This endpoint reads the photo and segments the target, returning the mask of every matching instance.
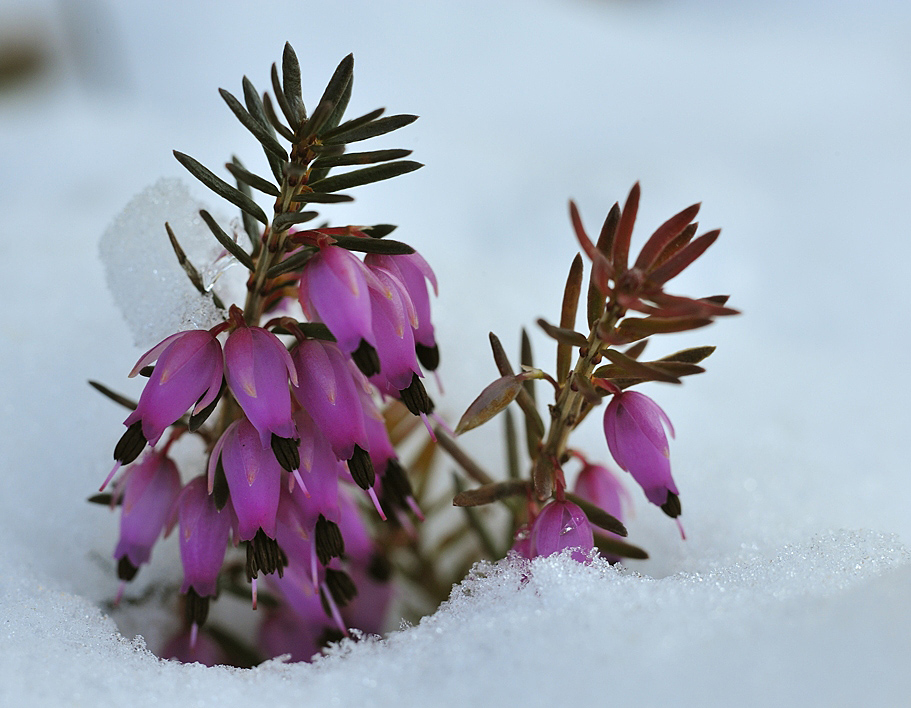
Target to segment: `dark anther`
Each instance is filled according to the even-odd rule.
[[[300,464],[298,441],[290,438],[282,438],[273,433],[271,439],[271,446],[276,459],[285,470],[291,472],[299,468]]]
[[[342,607],[348,604],[357,594],[357,589],[354,583],[348,574],[343,571],[327,568],[325,582],[328,589],[333,599],[338,606]]]
[[[154,366],[146,366],[140,369],[139,374],[140,375],[147,378],[151,377],[154,370]]]
[[[400,391],[401,400],[413,415],[428,414],[432,412],[434,408],[434,404],[427,394],[417,374],[413,374],[412,380],[408,387]]]
[[[314,537],[314,542],[319,562],[324,566],[328,564],[332,558],[341,557],[344,553],[344,541],[340,530],[337,524],[327,519],[320,513],[315,526]]]
[[[119,579],[128,582],[133,580],[139,569],[138,567],[133,565],[129,560],[127,556],[123,556],[118,562],[117,573]]]
[[[147,441],[142,431],[142,421],[137,421],[129,426],[115,446],[114,455],[114,459],[120,462],[122,465],[126,465],[134,461],[145,448]]]
[[[379,582],[384,583],[390,580],[392,573],[392,566],[389,560],[382,554],[376,553],[372,555],[367,570],[369,577]]]
[[[288,563],[287,556],[274,539],[265,534],[263,530],[259,529],[253,539],[247,542],[246,551],[246,575],[248,581],[258,577],[258,573],[268,574],[278,572],[279,577],[283,577],[283,569]]]
[[[372,487],[375,481],[375,471],[368,453],[359,446],[355,445],[353,454],[348,463],[349,469],[354,480],[361,488],[366,490]]]
[[[667,501],[661,507],[665,514],[672,518],[676,518],[681,514],[682,510],[681,504],[678,496],[669,491],[668,492]]]
[[[218,393],[211,403],[198,413],[190,415],[188,427],[191,432],[194,432],[202,426],[217,406],[226,387],[226,381],[223,379]],[[205,395],[205,394],[200,397],[200,401]]]
[[[205,622],[208,615],[210,600],[209,596],[202,597],[198,595],[194,589],[190,587],[185,596],[185,615],[188,624],[195,624],[201,627]]]
[[[351,355],[352,359],[363,374],[369,377],[379,373],[380,369],[380,363],[378,355],[375,349],[369,343],[362,339],[359,346]]]
[[[413,490],[407,476],[406,472],[397,459],[389,459],[383,478],[383,490],[394,502],[397,505],[404,508],[407,504],[407,499],[413,496]]]
[[[225,507],[229,498],[229,489],[220,454],[216,464],[213,487],[213,500],[217,509],[220,511]]]
[[[416,355],[421,365],[428,371],[434,371],[439,365],[440,358],[439,355],[439,350],[437,346],[428,347],[416,342],[415,347]]]

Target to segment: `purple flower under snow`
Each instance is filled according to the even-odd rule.
[[[572,554],[573,559],[582,562],[588,562],[590,550],[595,546],[591,526],[582,509],[572,502],[555,500],[543,508],[532,525],[532,536],[533,552],[535,556],[548,556],[568,548],[575,549]]]

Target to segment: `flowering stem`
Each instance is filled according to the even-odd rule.
[[[615,301],[611,301],[606,308],[600,320],[593,325],[587,339],[586,347],[580,348],[580,355],[575,367],[559,391],[556,402],[551,409],[551,424],[538,456],[538,460],[553,461],[553,466],[536,464],[535,469],[535,487],[539,497],[543,499],[549,498],[554,491],[556,474],[568,455],[566,447],[570,431],[580,422],[585,398],[575,381],[581,380],[590,381],[595,367],[600,363],[603,350],[607,345],[599,334],[612,331],[625,312],[624,308]]]

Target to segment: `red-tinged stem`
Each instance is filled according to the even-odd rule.
[[[590,381],[595,367],[600,363],[603,351],[608,345],[598,336],[598,332],[611,332],[625,313],[625,309],[612,298],[599,321],[592,328],[585,347],[580,349],[580,355],[575,367],[559,391],[556,402],[551,410],[551,424],[546,438],[538,455],[545,455],[559,464],[565,462],[568,456],[567,443],[570,431],[581,421],[581,413],[586,399],[577,386],[572,385],[574,380],[585,379]],[[551,491],[557,486],[556,480],[552,480]]]

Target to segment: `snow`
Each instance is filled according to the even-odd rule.
[[[210,286],[222,250],[198,213],[206,206],[192,199],[185,183],[175,179],[161,179],[134,197],[103,233],[100,243],[100,255],[105,267],[106,281],[134,336],[134,343],[141,348],[150,348],[175,332],[192,329],[209,329],[225,319],[225,313],[217,308],[211,297],[202,295],[192,284],[177,259],[168,239],[162,237],[164,223],[168,223],[187,258],[201,276],[203,287]]]
[[[82,3],[95,21],[75,26],[54,2],[15,0],[0,8],[0,37],[26,22],[47,49],[47,71],[29,87],[0,91],[0,192],[3,317],[0,328],[3,380],[0,518],[0,705],[116,705],[460,705],[907,705],[911,591],[909,477],[905,451],[909,280],[902,267],[911,254],[903,210],[911,185],[911,58],[907,43],[911,9],[904,3],[741,2],[525,2],[437,4],[338,2],[312,16],[296,2],[185,4],[178,10],[156,2]],[[352,223],[395,223],[436,269],[442,290],[435,309],[447,394],[440,406],[453,422],[496,374],[485,340],[490,329],[514,352],[520,326],[556,316],[561,285],[576,249],[566,215],[566,198],[573,197],[591,231],[638,178],[644,187],[637,238],[686,205],[702,200],[702,228],[724,227],[721,239],[673,289],[693,295],[729,292],[744,315],[654,347],[655,355],[702,343],[718,344],[704,374],[676,387],[646,389],[668,411],[678,433],[670,449],[689,540],[639,495],[629,534],[653,556],[625,571],[558,558],[478,568],[435,615],[384,640],[347,643],[314,666],[271,662],[250,671],[162,663],[143,647],[160,639],[142,623],[155,614],[120,617],[122,635],[104,609],[117,587],[110,559],[117,518],[85,501],[108,471],[124,413],[84,384],[91,377],[135,397],[141,383],[124,378],[142,351],[105,284],[97,242],[133,197],[162,177],[191,184],[186,203],[203,203],[227,229],[227,208],[188,177],[169,152],[176,147],[215,169],[236,152],[252,170],[265,170],[255,145],[218,99],[217,85],[238,93],[244,72],[262,89],[286,38],[295,44],[304,66],[305,96],[317,95],[343,53],[356,52],[354,113],[382,106],[423,117],[382,147],[412,147],[424,170],[360,192],[356,203],[326,210],[327,216]],[[492,470],[501,464],[497,422],[464,435],[463,444]],[[131,592],[174,580],[174,548],[160,547]],[[575,441],[594,460],[608,455],[594,419]],[[539,365],[549,369],[553,348],[533,330]],[[88,36],[96,63],[73,59]]]

